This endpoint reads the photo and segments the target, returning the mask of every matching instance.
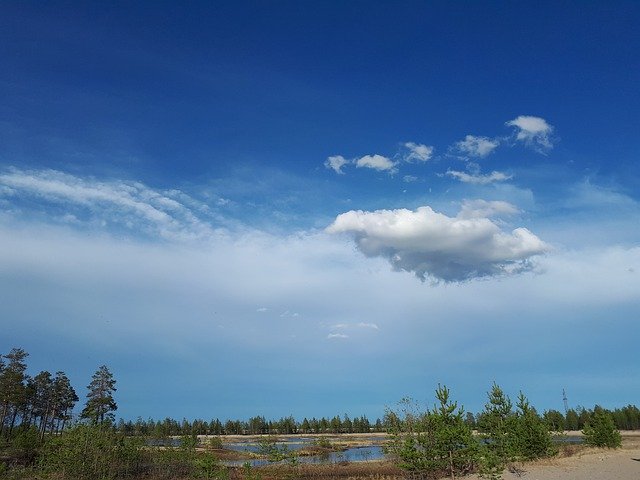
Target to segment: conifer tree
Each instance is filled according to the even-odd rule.
[[[94,374],[91,382],[88,386],[87,400],[85,407],[81,413],[81,417],[89,420],[96,424],[114,420],[114,416],[112,412],[117,409],[117,404],[113,398],[113,394],[116,390],[115,385],[116,381],[106,365],[102,365]]]
[[[612,448],[617,448],[621,446],[621,437],[620,433],[617,429],[610,413],[598,406],[596,406],[592,417],[585,426],[583,432],[585,436],[585,443],[592,446]]]

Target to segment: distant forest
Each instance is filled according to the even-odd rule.
[[[257,415],[246,420],[230,420],[222,421],[216,418],[209,421],[200,419],[179,421],[169,418],[162,420],[145,419],[115,421],[114,413],[117,407],[112,395],[115,390],[115,380],[105,365],[99,368],[87,388],[86,403],[80,415],[72,413],[79,399],[65,372],[58,371],[54,374],[44,370],[31,377],[27,372],[27,354],[23,349],[15,348],[5,355],[0,355],[0,436],[9,437],[14,430],[35,427],[42,437],[47,433],[59,433],[73,420],[82,420],[97,422],[109,421],[114,429],[126,435],[161,437],[191,435],[224,435],[342,433],[358,433],[387,432],[393,423],[392,412],[371,422],[365,415],[351,418],[347,415],[337,415],[331,418],[305,418],[297,420],[290,416],[275,420],[267,420],[264,416]],[[551,430],[582,430],[597,410],[604,410],[596,405],[593,409],[579,408],[567,410],[564,414],[557,410],[545,410],[541,416]],[[618,430],[640,430],[640,410],[634,404],[623,407],[605,411],[610,413]],[[482,420],[482,413],[477,415],[467,412],[465,418],[467,425],[474,429]]]

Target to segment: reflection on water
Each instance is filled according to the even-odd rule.
[[[346,462],[360,462],[384,459],[384,453],[381,446],[375,445],[371,446],[355,447],[339,452],[331,452],[324,454],[312,456],[304,456],[296,457],[295,461],[298,463],[309,464],[328,464]],[[227,466],[242,466],[248,463],[252,467],[268,465],[274,463],[264,459],[252,459],[248,460],[228,461],[221,462]],[[248,445],[246,451],[256,451],[251,449],[253,445]],[[285,460],[277,463],[286,463],[289,461]],[[239,447],[242,444],[236,444],[235,447]],[[240,450],[237,448],[232,448],[235,450]],[[308,444],[302,446],[308,446]]]

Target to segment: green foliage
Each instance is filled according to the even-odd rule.
[[[195,478],[214,479],[225,480],[229,478],[228,470],[222,466],[216,457],[211,452],[201,452],[194,458],[192,476]]]
[[[489,478],[499,478],[507,463],[515,457],[515,448],[513,444],[514,414],[511,401],[498,385],[494,383],[491,390],[488,394],[488,401],[478,421],[478,427],[482,434],[484,442],[480,458],[481,474]]]
[[[115,385],[116,381],[106,365],[102,365],[94,374],[91,382],[88,386],[87,401],[80,417],[90,420],[94,423],[103,423],[106,421],[111,424],[114,420],[113,411],[117,410],[117,405],[113,397],[113,392],[116,391]]]
[[[209,438],[208,443],[209,448],[216,449],[221,449],[223,448],[223,444],[222,439],[220,436],[216,436]]]
[[[478,442],[473,436],[471,428],[465,421],[464,410],[450,400],[450,390],[443,386],[438,386],[436,397],[439,403],[431,410],[425,413],[419,413],[408,400],[404,400],[404,407],[402,417],[397,414],[387,415],[393,422],[392,438],[386,449],[399,460],[399,466],[409,471],[415,476],[430,477],[434,478],[445,473],[453,477],[468,473],[474,468],[479,448]]]
[[[287,445],[278,443],[277,437],[271,436],[263,437],[259,442],[259,452],[261,455],[265,455],[270,462],[277,462],[289,459],[290,460],[296,456],[294,452],[290,451]]]
[[[478,423],[484,440],[480,453],[480,467],[481,475],[487,478],[500,478],[504,469],[509,462],[520,460],[529,460],[551,456],[557,453],[550,430],[550,424],[540,417],[524,395],[520,392],[514,413],[511,401],[498,385],[494,384],[488,395],[488,401]]]
[[[67,430],[63,435],[51,438],[46,444],[40,460],[40,468],[46,473],[54,473],[61,478],[79,480],[110,479],[139,473],[143,462],[141,444],[140,439],[131,439],[116,433],[111,429],[98,425],[87,425],[79,424]]]
[[[510,432],[513,439],[511,443],[513,454],[520,459],[529,460],[551,456],[557,454],[557,449],[553,442],[553,438],[550,432],[549,427],[530,405],[524,394],[520,392],[517,405],[518,410]]]
[[[565,427],[566,420],[562,413],[556,410],[549,410],[544,413],[544,420],[547,424],[550,429],[556,432],[563,432]]]
[[[613,448],[617,448],[621,446],[621,436],[615,425],[611,414],[602,408],[596,407],[594,413],[589,421],[585,426],[583,432],[585,436],[585,443],[591,446]]]
[[[22,465],[30,465],[34,463],[39,453],[42,441],[41,443],[38,430],[33,426],[25,429],[23,428],[11,439],[9,451],[10,455],[13,457],[14,461]]]
[[[333,445],[330,440],[326,437],[317,437],[313,442],[314,446],[320,448],[330,450],[328,449],[333,449]]]
[[[260,473],[253,468],[249,462],[245,462],[242,469],[243,471],[243,477],[241,477],[245,480],[262,480],[262,477]]]

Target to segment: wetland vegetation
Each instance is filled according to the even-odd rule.
[[[499,478],[505,470],[523,468],[524,462],[573,453],[584,447],[574,445],[562,431],[583,429],[580,436],[588,446],[616,448],[622,444],[619,430],[640,429],[640,409],[631,405],[611,411],[597,406],[592,409],[567,410],[566,414],[553,410],[539,414],[522,392],[514,404],[496,383],[488,391],[485,408],[476,415],[467,412],[454,401],[448,387],[438,385],[435,394],[435,407],[424,410],[409,399],[403,400],[396,409],[387,409],[382,419],[371,422],[364,416],[351,419],[348,415],[298,421],[291,417],[271,421],[257,415],[246,421],[161,420],[115,420],[116,403],[113,396],[117,382],[106,365],[99,367],[88,385],[84,405],[78,417],[72,416],[79,398],[64,372],[40,372],[32,377],[27,373],[26,352],[20,348],[0,357],[0,476],[17,479],[176,479],[199,478],[267,479],[316,478],[454,478],[475,473],[487,478]]]

